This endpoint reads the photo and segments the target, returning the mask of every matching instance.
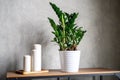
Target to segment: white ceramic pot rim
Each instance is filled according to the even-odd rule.
[[[80,50],[76,50],[74,51],[59,51],[62,52],[80,52]]]

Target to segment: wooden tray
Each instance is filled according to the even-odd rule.
[[[43,70],[35,72],[26,72],[22,70],[17,70],[16,73],[25,75],[26,74],[36,74],[49,72],[49,70]]]

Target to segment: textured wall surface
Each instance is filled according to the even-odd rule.
[[[42,44],[42,51],[43,49],[42,58],[42,67],[45,69],[51,69],[60,68],[58,47],[55,43],[49,42],[52,40],[53,36],[51,32],[52,30],[49,23],[47,19],[48,16],[53,18],[57,21],[57,17],[51,8],[49,4],[49,0],[0,0],[0,80],[5,80],[6,72],[12,70],[22,69],[23,61],[23,55],[28,54],[30,54],[33,47],[33,44],[38,43]],[[81,51],[81,57],[80,66],[81,68],[94,67],[104,67],[111,68],[120,69],[120,16],[120,0],[52,0],[50,1],[55,3],[59,6],[65,11],[69,12],[73,12],[74,11],[79,12],[79,17],[77,20],[78,25],[83,26],[87,31],[87,33],[78,47]],[[81,79],[83,80],[92,80],[91,76],[86,78],[86,79],[83,77]],[[75,80],[79,80],[77,77],[76,79],[72,78]],[[50,80],[54,80],[52,79],[47,79]],[[109,77],[104,77],[107,78]]]

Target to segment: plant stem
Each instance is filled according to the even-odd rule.
[[[62,16],[62,21],[63,33],[64,37],[63,38],[63,44],[64,42],[63,46],[65,50],[65,35],[66,37],[65,32],[65,23],[63,13]]]

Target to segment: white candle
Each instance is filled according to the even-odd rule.
[[[25,55],[24,58],[24,62],[22,63],[24,63],[23,67],[25,72],[30,72],[31,70],[31,56],[29,55]]]
[[[35,44],[34,47],[34,49],[32,53],[32,71],[41,71],[41,45],[39,44]]]
[[[41,51],[41,45],[39,44],[34,44],[34,48],[35,50],[39,50],[40,53]]]

